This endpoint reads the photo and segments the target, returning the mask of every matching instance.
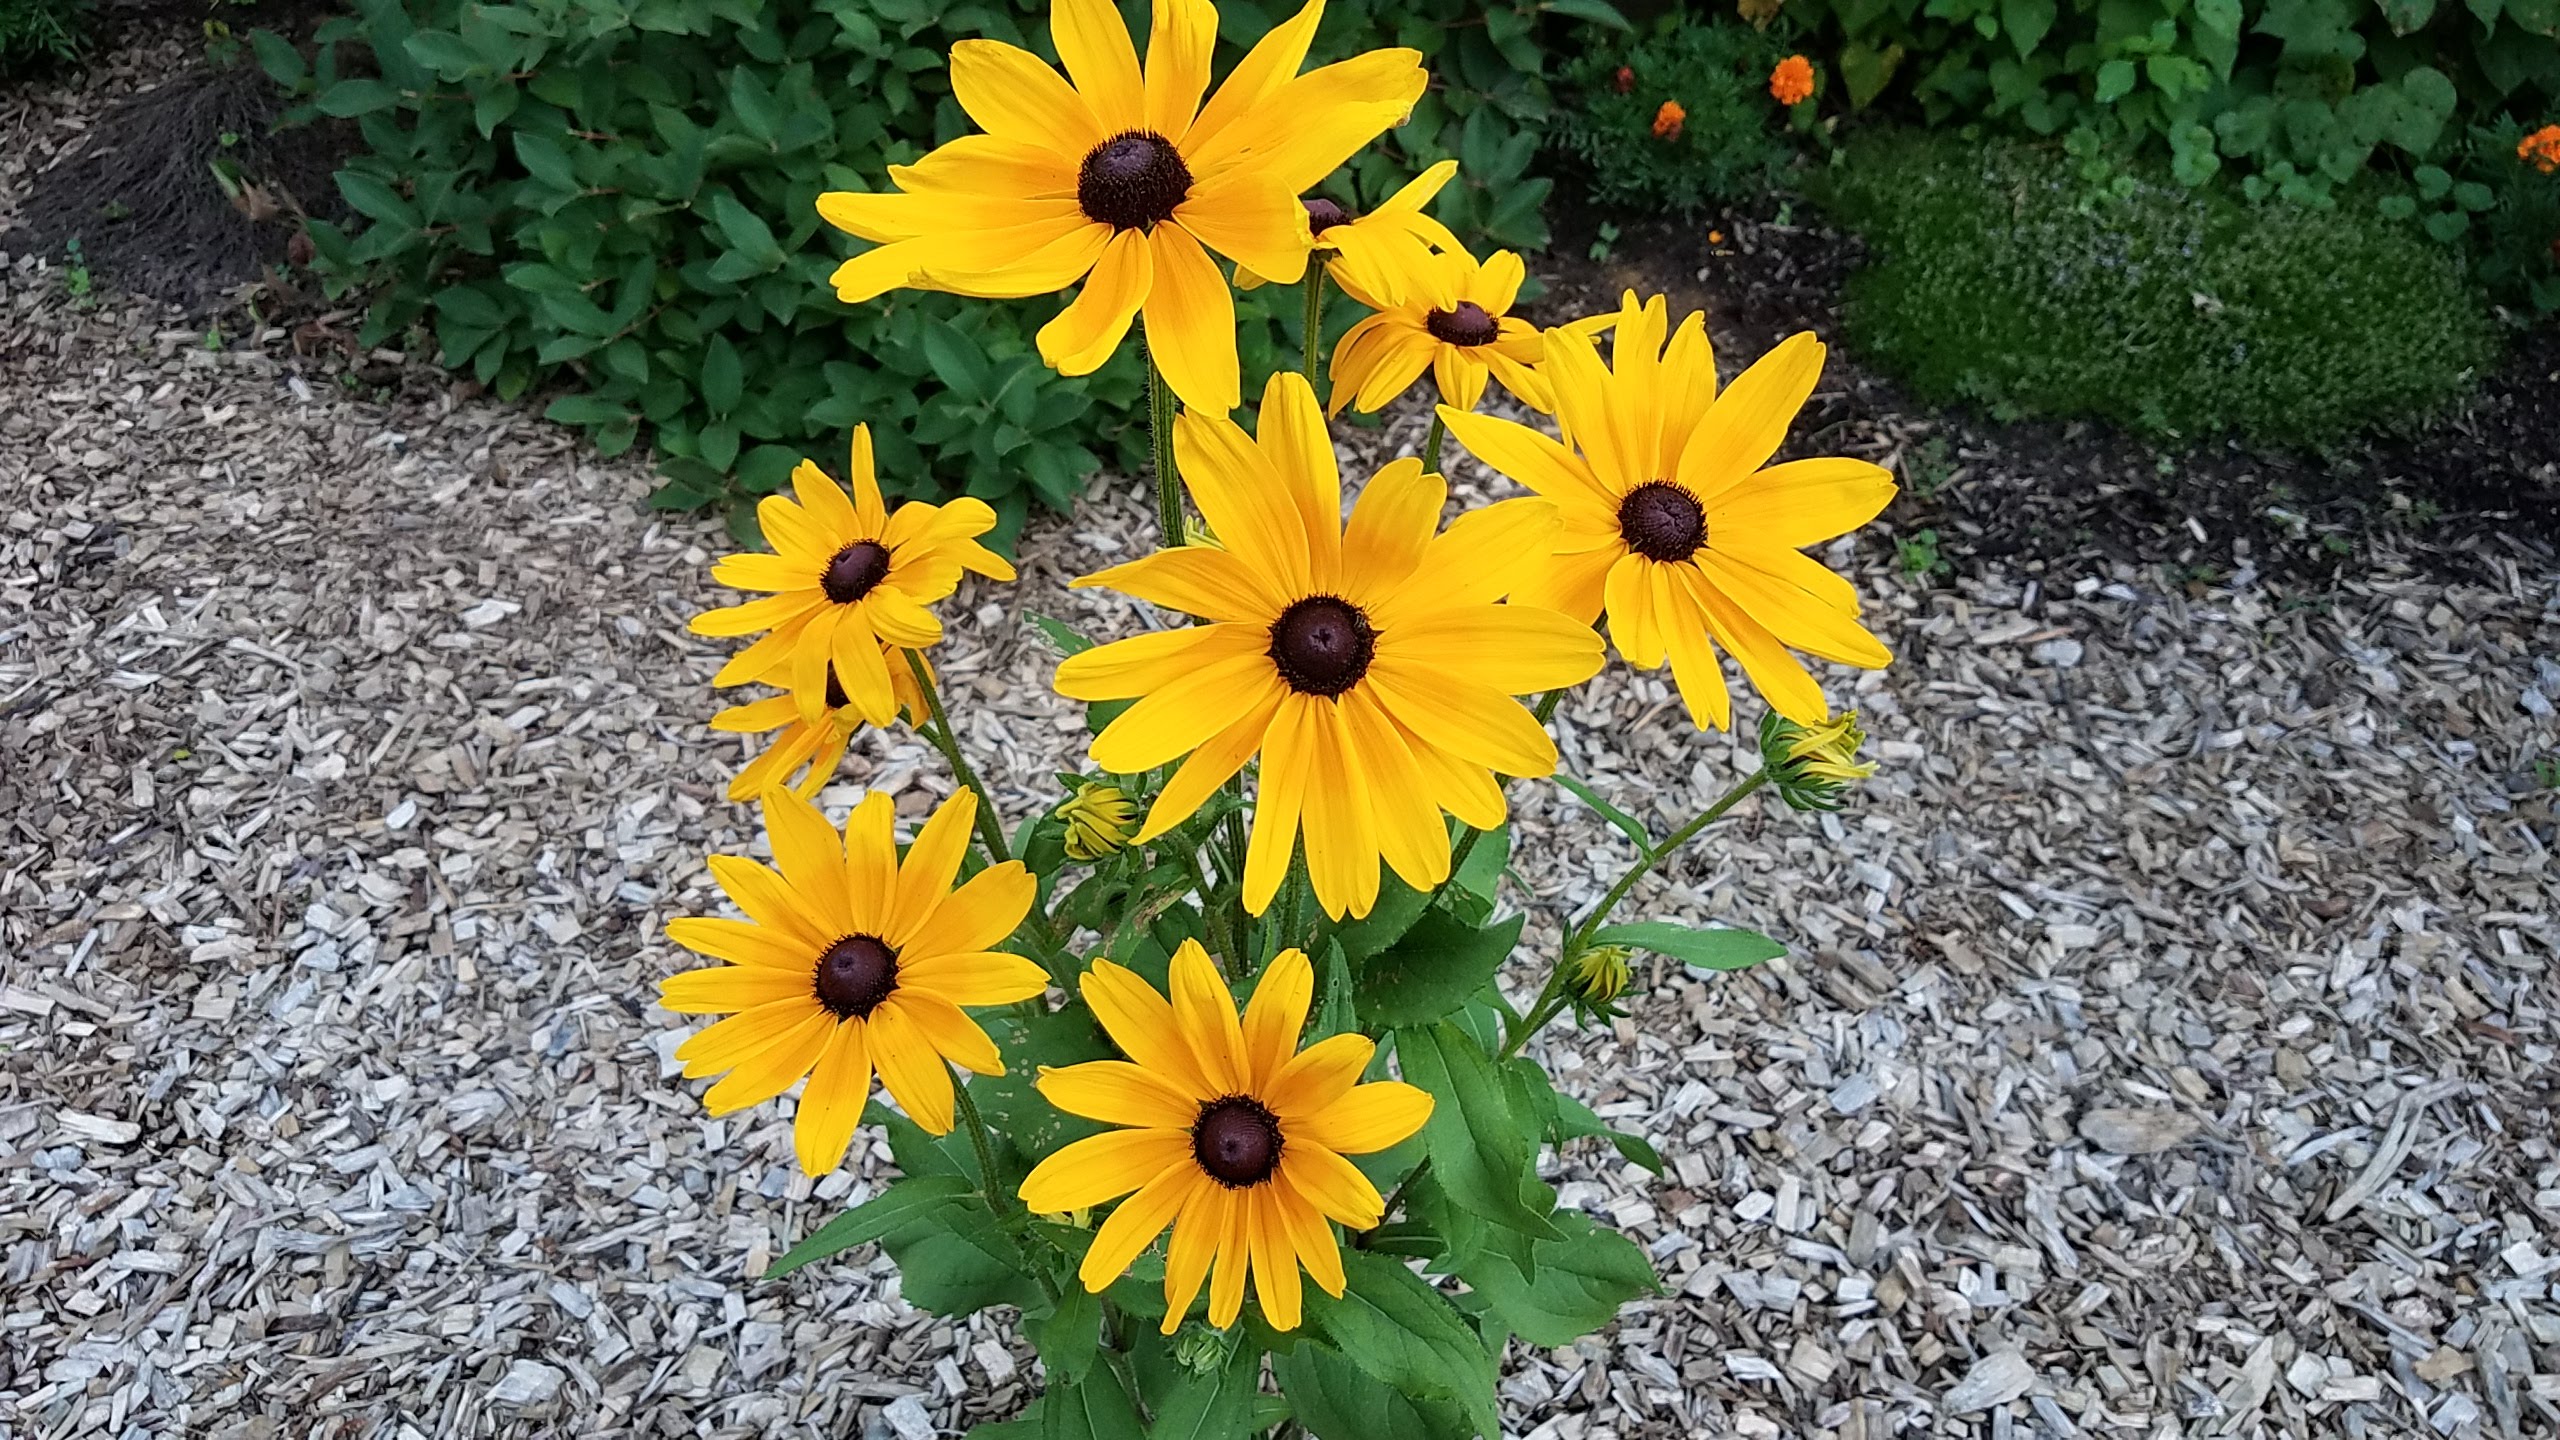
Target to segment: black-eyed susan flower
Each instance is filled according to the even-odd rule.
[[[1462,248],[1453,233],[1423,210],[1457,173],[1458,161],[1445,159],[1433,165],[1371,211],[1356,215],[1338,202],[1322,196],[1303,201],[1314,240],[1314,253],[1329,262],[1330,274],[1352,293],[1396,300],[1430,285],[1434,250],[1458,251]],[[1247,267],[1239,265],[1235,276],[1238,289],[1253,289],[1264,282]]]
[[[1261,39],[1204,105],[1219,16],[1208,0],[1156,0],[1145,68],[1111,0],[1056,0],[1051,30],[1067,72],[1064,78],[1028,51],[991,39],[956,43],[949,64],[955,99],[986,134],[962,137],[891,173],[896,193],[828,192],[817,204],[827,222],[880,245],[840,266],[832,280],[840,299],[854,304],[903,285],[1002,299],[1056,292],[1083,280],[1081,293],[1037,335],[1042,358],[1067,375],[1090,373],[1113,353],[1134,317],[1144,312],[1148,349],[1185,405],[1224,412],[1240,400],[1233,300],[1212,251],[1277,281],[1297,280],[1313,240],[1300,195],[1407,113],[1426,83],[1416,50],[1378,50],[1298,75],[1323,8],[1319,0]]]
[[[1556,764],[1555,744],[1514,696],[1575,684],[1595,674],[1603,653],[1588,625],[1540,607],[1497,604],[1554,546],[1555,511],[1543,500],[1507,501],[1465,514],[1438,532],[1447,487],[1412,458],[1389,464],[1364,489],[1346,527],[1335,455],[1304,377],[1282,372],[1266,388],[1256,437],[1224,418],[1186,411],[1175,428],[1181,475],[1221,544],[1180,546],[1080,579],[1197,616],[1210,623],[1149,633],[1073,655],[1058,667],[1056,689],[1075,700],[1135,699],[1092,743],[1093,760],[1113,774],[1138,774],[1189,755],[1158,795],[1137,838],[1148,842],[1183,820],[1258,753],[1260,777],[1243,887],[1247,908],[1261,914],[1279,887],[1302,829],[1315,893],[1330,915],[1367,915],[1378,893],[1380,860],[1422,890],[1446,880],[1451,857],[1443,810],[1480,829],[1501,823],[1506,805],[1493,775],[1545,776]]]
[[[1079,1272],[1088,1291],[1105,1290],[1168,1226],[1164,1334],[1176,1333],[1206,1280],[1209,1323],[1222,1329],[1236,1322],[1250,1277],[1265,1321],[1278,1330],[1294,1330],[1301,1317],[1301,1269],[1332,1297],[1346,1290],[1338,1240],[1328,1222],[1369,1230],[1383,1219],[1384,1203],[1372,1183],[1343,1156],[1389,1149],[1419,1130],[1433,1108],[1430,1094],[1398,1081],[1358,1083],[1374,1052],[1373,1041],[1351,1032],[1298,1048],[1313,989],[1312,967],[1301,951],[1285,951],[1265,969],[1240,1022],[1230,992],[1199,943],[1185,940],[1171,960],[1169,997],[1126,968],[1098,959],[1082,980],[1082,994],[1127,1059],[1041,1070],[1041,1093],[1061,1110],[1123,1128],[1072,1143],[1044,1159],[1021,1184],[1021,1199],[1035,1213],[1053,1213],[1123,1199],[1097,1231]]]
[[[1877,515],[1896,490],[1883,467],[1849,458],[1816,458],[1766,466],[1817,380],[1826,351],[1809,333],[1790,337],[1720,392],[1702,316],[1692,313],[1665,342],[1666,306],[1661,296],[1641,304],[1629,293],[1616,317],[1611,363],[1604,366],[1588,336],[1573,326],[1548,332],[1542,373],[1553,388],[1564,444],[1518,423],[1441,408],[1451,433],[1488,465],[1563,507],[1564,525],[1550,566],[1514,590],[1515,600],[1550,606],[1587,623],[1606,613],[1617,650],[1639,669],[1669,665],[1698,727],[1731,728],[1731,705],[1715,647],[1730,651],[1772,708],[1798,724],[1817,725],[1831,714],[1820,687],[1790,649],[1865,669],[1888,665],[1891,652],[1858,622],[1861,605],[1851,585],[1800,551],[1853,529]]]
[[[794,496],[770,495],[758,503],[758,521],[774,552],[734,554],[716,562],[712,578],[736,589],[769,593],[765,598],[700,613],[690,624],[697,635],[734,636],[768,632],[733,657],[714,678],[715,687],[762,681],[788,686],[802,719],[813,726],[825,722],[832,686],[868,724],[892,724],[902,701],[891,671],[899,649],[919,650],[941,640],[941,622],[927,607],[954,593],[964,570],[1009,581],[1013,567],[975,539],[994,527],[997,516],[982,500],[963,497],[941,505],[911,500],[890,514],[877,481],[867,425],[854,431],[850,461],[851,494],[807,460],[793,472]]]
[[[765,817],[776,866],[737,856],[713,855],[711,873],[748,919],[680,918],[668,925],[670,939],[725,964],[675,975],[661,983],[662,1005],[680,1013],[729,1015],[686,1040],[674,1053],[689,1078],[727,1071],[704,1096],[711,1114],[721,1116],[775,1097],[808,1077],[793,1127],[802,1170],[819,1175],[840,1163],[864,1107],[874,1071],[909,1119],[936,1135],[950,1131],[956,1102],[947,1061],[983,1075],[1004,1072],[996,1045],[962,1007],[1012,1003],[1043,992],[1047,973],[1034,961],[992,949],[1014,932],[1033,902],[1037,881],[1018,861],[995,865],[953,888],[970,836],[976,797],[964,790],[940,806],[900,859],[890,796],[875,792],[857,806],[841,836],[810,803],[778,787],[764,794]]]
[[[1799,811],[1840,809],[1847,790],[1877,773],[1877,764],[1857,759],[1866,735],[1853,709],[1819,725],[1803,726],[1775,715],[1764,716],[1759,737],[1765,770],[1785,801]]]
[[[1545,350],[1540,330],[1509,312],[1526,272],[1516,253],[1499,250],[1481,264],[1460,247],[1432,254],[1417,281],[1400,297],[1371,292],[1346,276],[1344,290],[1376,312],[1354,324],[1337,346],[1331,361],[1332,390],[1328,414],[1353,404],[1363,412],[1377,412],[1430,369],[1444,403],[1472,410],[1481,399],[1489,372],[1525,404],[1543,413],[1553,409],[1549,388],[1534,368]]]
[[[1090,863],[1116,853],[1125,847],[1140,821],[1136,801],[1119,787],[1099,782],[1079,785],[1073,795],[1055,810],[1066,826],[1063,847],[1069,858]]]
[[[711,719],[710,729],[728,734],[780,734],[734,777],[727,794],[732,801],[746,801],[779,784],[813,800],[833,774],[861,721],[830,665],[824,691],[824,712],[816,723],[803,718],[795,697],[786,693],[723,709]],[[928,704],[903,652],[887,646],[883,657],[900,715],[914,725],[929,715]]]

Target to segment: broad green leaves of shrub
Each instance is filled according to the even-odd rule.
[[[312,226],[317,267],[331,293],[368,293],[367,344],[423,327],[443,360],[506,397],[558,388],[549,416],[588,431],[604,454],[653,445],[664,476],[657,503],[679,509],[724,503],[736,521],[803,456],[832,457],[856,421],[870,422],[891,494],[972,493],[997,506],[1008,538],[1033,501],[1062,508],[1106,458],[1135,465],[1143,447],[1122,419],[1135,411],[1141,368],[1125,351],[1088,383],[1067,383],[1040,363],[1030,340],[1061,300],[992,304],[903,291],[861,308],[839,305],[825,278],[856,244],[820,224],[813,205],[822,190],[877,186],[886,170],[971,127],[950,95],[944,58],[953,40],[982,35],[1048,51],[1047,4],[1013,0],[944,5],[917,0],[358,0],[355,13],[323,24],[310,57],[269,33],[254,37],[261,64],[315,113],[356,121],[366,148],[338,177],[352,220]],[[1454,153],[1464,168],[1437,211],[1468,239],[1517,247],[1543,244],[1545,182],[1524,176],[1548,108],[1537,6],[1481,8],[1465,0],[1335,0],[1318,40],[1318,61],[1351,45],[1409,44],[1429,53],[1436,83],[1407,124],[1332,183],[1346,200],[1375,202],[1431,160]],[[1293,350],[1296,298],[1248,300],[1247,365]],[[1228,0],[1221,72],[1286,6]]]
[[[2380,223],[2363,201],[2322,209],[2272,201],[2255,205],[2218,187],[2190,190],[2158,177],[2126,175],[2093,189],[2066,156],[2018,144],[1979,145],[1943,135],[1882,135],[1854,144],[1820,187],[1820,199],[1870,243],[1871,264],[1850,280],[1845,314],[1850,338],[1930,401],[1972,400],[2003,413],[2103,416],[2156,435],[2197,438],[2225,429],[2280,443],[2323,445],[2365,428],[2417,420],[2457,398],[2493,357],[2492,329],[2454,258],[2405,227]]]

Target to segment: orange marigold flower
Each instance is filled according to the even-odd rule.
[[[2519,158],[2533,165],[2545,175],[2560,171],[2560,124],[2549,124],[2525,136],[2519,143],[2517,150]]]
[[[1810,62],[1803,54],[1789,55],[1775,67],[1770,77],[1769,88],[1773,97],[1783,105],[1794,106],[1811,97],[1815,87],[1814,73]]]
[[[1665,100],[1658,109],[1651,125],[1653,135],[1663,140],[1676,140],[1682,132],[1685,123],[1686,111],[1676,100]]]

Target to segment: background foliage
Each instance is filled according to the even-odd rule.
[[[90,0],[0,0],[0,78],[14,78],[75,60],[84,49],[92,10]]]
[[[1067,384],[1040,364],[1030,337],[1061,302],[1051,297],[1005,306],[900,291],[859,309],[837,303],[825,277],[854,243],[821,225],[812,204],[824,189],[884,187],[886,169],[970,128],[948,91],[944,59],[954,39],[985,35],[1049,51],[1044,0],[941,4],[920,0],[358,0],[354,14],[326,22],[311,56],[269,32],[254,37],[262,64],[316,113],[357,121],[366,149],[338,178],[359,223],[312,226],[319,270],[333,293],[370,286],[369,344],[424,325],[445,360],[506,396],[561,386],[550,417],[588,429],[605,454],[652,442],[666,478],[657,500],[670,508],[741,502],[781,484],[802,454],[831,455],[856,420],[871,421],[891,493],[971,493],[996,505],[1008,540],[1033,500],[1062,508],[1106,455],[1135,464],[1140,446],[1128,427],[1141,371],[1127,350],[1088,384]],[[1437,211],[1471,241],[1541,246],[1546,182],[1525,176],[1548,108],[1540,7],[1455,0],[1337,0],[1328,10],[1316,57],[1399,42],[1427,52],[1436,82],[1407,125],[1333,182],[1344,200],[1377,201],[1428,161],[1455,154],[1463,170]],[[1249,366],[1293,344],[1295,298],[1246,305]],[[1288,10],[1263,0],[1222,4],[1222,68]],[[1615,18],[1601,0],[1553,0],[1562,13]],[[1144,6],[1124,3],[1144,34]]]
[[[1551,146],[1582,180],[1591,199],[1603,205],[1641,211],[1694,212],[1709,204],[1740,202],[1771,187],[1794,152],[1774,131],[1782,110],[1767,93],[1770,70],[1788,52],[1778,38],[1735,22],[1683,23],[1677,14],[1667,16],[1642,37],[1578,48],[1559,76],[1571,96],[1551,128]],[[1656,137],[1650,127],[1665,101],[1678,102],[1687,116],[1675,138]]]
[[[2054,146],[1974,145],[1952,135],[1886,135],[1857,140],[1816,191],[1876,252],[1847,289],[1849,335],[1932,401],[1974,400],[2006,413],[2099,414],[2148,433],[2193,436],[2227,428],[2274,442],[2322,444],[2366,425],[2416,421],[2460,396],[2494,354],[2493,335],[2452,256],[2404,227],[2379,223],[2364,200],[2327,207],[2252,203],[2214,188],[2190,189],[2153,174],[2120,173],[2097,185]]]

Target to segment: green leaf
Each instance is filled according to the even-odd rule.
[[[1273,1357],[1274,1371],[1298,1423],[1319,1440],[1465,1440],[1480,1433],[1453,1404],[1418,1397],[1372,1378],[1348,1357],[1327,1345],[1303,1342]]]
[[[726,188],[712,192],[710,207],[714,222],[733,253],[743,257],[746,263],[756,267],[751,273],[767,273],[781,266],[787,258],[766,222],[742,204]]]
[[[700,379],[702,397],[712,416],[725,418],[736,409],[743,395],[744,368],[738,352],[726,335],[715,335],[706,348],[701,366]]]
[[[944,1211],[973,1196],[973,1186],[957,1176],[925,1175],[901,1178],[867,1202],[841,1214],[793,1247],[764,1276],[775,1280],[814,1261],[830,1257],[852,1247],[882,1239],[893,1232]]]
[[[2057,13],[2056,0],[2002,0],[2000,22],[2021,60],[2029,57],[2051,29]]]
[[[1562,1347],[1608,1324],[1626,1302],[1660,1289],[1645,1252],[1621,1235],[1595,1227],[1586,1215],[1564,1210],[1555,1217],[1567,1238],[1536,1243],[1534,1279],[1495,1251],[1482,1251],[1457,1271],[1508,1331],[1537,1346]]]
[[[357,212],[385,224],[414,229],[421,223],[414,206],[393,187],[377,177],[350,169],[337,172],[336,179],[342,194]]]
[[[1446,1298],[1396,1260],[1363,1250],[1345,1250],[1346,1293],[1339,1301],[1311,1289],[1305,1315],[1306,1325],[1374,1380],[1405,1394],[1454,1403],[1484,1437],[1500,1435],[1494,1389],[1495,1361]]]
[[[1632,32],[1633,26],[1617,7],[1606,0],[1544,0],[1539,9],[1578,18],[1622,31]]]
[[[2476,213],[2490,210],[2497,204],[2495,193],[2486,185],[2472,181],[2463,181],[2453,187],[2452,196],[2457,206],[2466,211]]]
[[[2420,165],[2413,170],[2411,176],[2421,200],[2432,202],[2444,198],[2452,189],[2453,181],[2449,172],[2437,165]]]
[[[1053,1382],[1078,1383],[1090,1369],[1097,1353],[1101,1317],[1101,1299],[1078,1284],[1068,1287],[1049,1314],[1027,1323],[1025,1327]]]
[[[1655,842],[1648,829],[1641,821],[1612,804],[1583,782],[1560,770],[1552,776],[1557,783],[1598,813],[1610,824],[1633,841],[1641,856],[1650,861],[1655,855]]]
[[[2241,0],[2194,0],[2192,14],[2195,27],[2200,31],[2228,39],[2235,39],[2240,35],[2244,16]]]
[[[1062,657],[1076,655],[1094,647],[1095,641],[1065,623],[1048,616],[1030,612],[1026,616],[1027,622],[1054,646]]]
[[[1454,1012],[1489,982],[1516,946],[1525,918],[1520,916],[1480,929],[1436,909],[1423,915],[1396,944],[1368,959],[1358,972],[1354,1003],[1365,1028],[1371,1030],[1431,1024]]]
[[[963,399],[983,403],[988,393],[989,371],[984,353],[975,342],[950,322],[944,321],[930,326],[922,337],[925,356],[935,376],[956,395]]]
[[[399,92],[381,80],[369,78],[355,78],[340,81],[320,93],[314,104],[324,113],[337,118],[354,118],[392,108],[400,102]]]
[[[1853,107],[1862,109],[1880,95],[1890,82],[1904,55],[1904,48],[1898,42],[1880,49],[1866,42],[1852,42],[1841,49],[1839,64]]]
[[[2407,35],[2423,27],[2432,16],[2436,8],[2437,0],[2379,0],[2381,10],[2395,34]]]
[[[1259,1345],[1238,1345],[1226,1364],[1206,1374],[1185,1375],[1154,1407],[1155,1418],[1146,1440],[1240,1440],[1261,1434],[1256,1411],[1263,1354]]]
[[[1639,922],[1606,926],[1589,937],[1593,944],[1637,947],[1663,954],[1700,969],[1724,971],[1741,970],[1785,954],[1785,947],[1756,932],[1734,929],[1700,930],[1663,922]]]
[[[1666,1165],[1658,1150],[1642,1136],[1610,1126],[1579,1099],[1559,1091],[1555,1093],[1558,1135],[1564,1138],[1602,1137],[1607,1139],[1623,1158],[1658,1175],[1664,1173]]]
[[[2097,69],[2095,99],[2101,105],[2111,104],[2132,92],[2139,78],[2135,63],[2129,59],[2119,58],[2104,62]]]
[[[1104,1367],[1089,1372],[1082,1381],[1063,1384],[1053,1381],[1043,1395],[1038,1412],[1043,1440],[1128,1440],[1145,1434],[1130,1398],[1113,1369]]]
[[[559,144],[547,137],[520,130],[514,133],[514,150],[519,161],[536,181],[554,191],[575,192],[581,188],[571,157]]]
[[[291,42],[273,31],[261,29],[251,32],[250,42],[263,71],[280,86],[289,91],[299,92],[308,77],[308,65],[300,50]]]
[[[2417,203],[2413,197],[2401,193],[2382,197],[2376,203],[2376,213],[2387,220],[2404,221],[2417,214]]]
[[[1455,1025],[1444,1020],[1438,1024],[1395,1031],[1396,1052],[1406,1080],[1431,1093],[1436,1103],[1422,1133],[1437,1179],[1456,1206],[1492,1222],[1542,1238],[1560,1238],[1548,1215],[1551,1205],[1534,1204],[1527,1196],[1541,1189],[1532,1170],[1534,1120],[1514,1115],[1501,1077],[1477,1040]]]

